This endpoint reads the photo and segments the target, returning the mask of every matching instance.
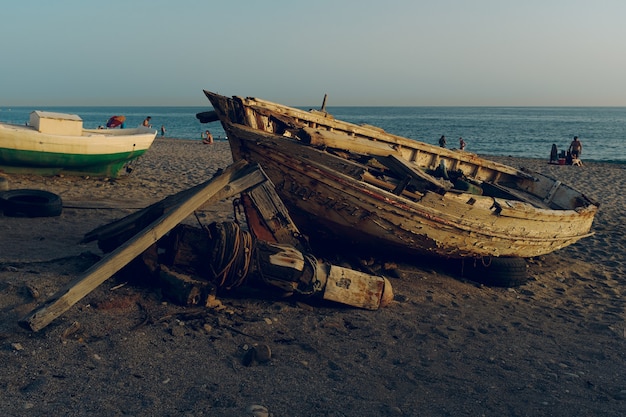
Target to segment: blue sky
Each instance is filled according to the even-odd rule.
[[[327,92],[329,105],[594,106],[626,106],[626,2],[622,0],[310,0],[226,0],[123,0],[4,0],[0,8],[3,18],[0,27],[0,106],[111,105],[207,105],[202,88],[229,95],[254,96],[290,105],[319,105]]]

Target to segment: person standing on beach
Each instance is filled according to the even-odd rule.
[[[466,145],[466,144],[462,137],[460,137],[459,140],[459,146],[460,150],[464,150]]]
[[[142,125],[146,127],[151,127],[150,120],[151,122],[151,117],[149,116],[145,118],[142,124]]]
[[[446,146],[446,140],[445,135],[442,135],[440,139],[439,140],[439,146],[443,148],[447,147]]]
[[[569,150],[571,153],[573,159],[579,159],[580,155],[582,152],[582,144],[578,137],[579,136],[574,136],[574,138],[570,145]]]
[[[165,129],[164,125],[162,125],[160,131],[161,129],[161,135],[162,137],[165,136],[166,129]]]

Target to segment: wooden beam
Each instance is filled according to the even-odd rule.
[[[314,146],[323,146],[340,149],[361,154],[370,155],[386,156],[391,155],[401,155],[392,145],[386,142],[372,140],[351,136],[341,132],[334,132],[326,130],[304,127],[302,130],[305,141]]]
[[[99,246],[104,252],[108,252],[116,247],[108,249],[106,243],[103,248],[100,244],[111,238],[116,240],[120,236],[126,236],[126,240],[131,237],[163,214],[171,211],[173,207],[197,192],[207,183],[205,182],[167,197],[151,205],[110,223],[106,224],[86,233],[80,243],[87,243],[95,240],[99,240]],[[231,197],[240,193],[242,188],[246,185],[246,177],[242,178],[233,178],[228,187],[221,189],[198,208],[195,210],[201,210],[206,206]]]
[[[134,237],[103,258],[87,270],[80,276],[56,293],[43,305],[34,310],[18,322],[24,328],[34,331],[40,330],[66,311],[73,305],[155,243],[163,236],[192,213],[210,198],[225,188],[229,188],[235,179],[246,177],[250,180],[238,191],[243,192],[260,184],[267,179],[265,175],[257,165],[251,166],[244,161],[239,161],[226,169],[222,175],[215,177],[208,181],[193,194],[181,201],[169,212],[165,213],[146,227]]]

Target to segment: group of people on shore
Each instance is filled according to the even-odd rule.
[[[553,144],[551,150],[550,155],[550,159],[549,163],[553,164],[583,166],[581,159],[580,161],[580,156],[582,153],[582,143],[577,136],[574,137],[567,151],[558,152],[557,144]]]
[[[442,135],[439,140],[439,146],[443,148],[446,148],[447,142],[445,135]],[[465,150],[466,144],[466,143],[461,136],[459,139],[459,148],[461,151]]]
[[[560,156],[556,144],[552,145],[550,157],[550,163],[582,166],[582,162],[579,157],[582,153],[582,143],[578,137],[575,135],[567,151],[562,151]],[[438,141],[439,146],[443,148],[447,148],[447,139],[443,134]],[[459,137],[459,150],[463,151],[466,147],[466,143],[462,137]]]
[[[151,120],[151,116],[147,116],[142,123],[143,126],[151,128],[152,127]],[[166,132],[166,129],[164,125],[162,125],[160,129],[161,136],[164,137]]]
[[[205,144],[213,144],[214,140],[213,136],[209,130],[208,129],[203,133],[201,135],[202,143]],[[147,116],[142,123],[143,126],[148,127],[152,127],[151,122],[151,117]],[[162,125],[160,129],[161,135],[162,137],[165,136],[166,130],[165,126]]]

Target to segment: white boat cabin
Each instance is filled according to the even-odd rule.
[[[82,135],[83,127],[83,120],[77,115],[43,111],[32,111],[30,115],[29,125],[31,126],[40,132],[49,134],[69,136],[78,136]]]

